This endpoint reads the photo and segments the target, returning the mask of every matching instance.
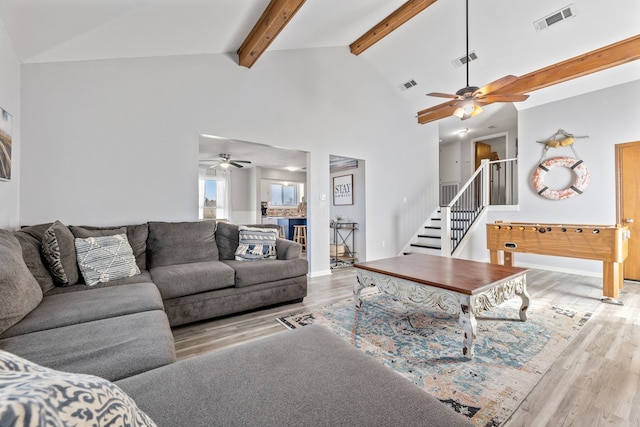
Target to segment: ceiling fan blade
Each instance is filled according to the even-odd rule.
[[[493,94],[495,95],[490,95],[482,97],[483,98],[476,99],[475,103],[482,105],[487,105],[496,102],[520,102],[524,101],[528,99],[529,95],[519,94],[511,94],[499,95]]]
[[[449,101],[418,111],[418,117],[426,115],[439,110],[443,108],[454,106],[457,108],[460,104],[460,100],[455,99],[457,100]]]
[[[243,165],[239,165],[241,164],[234,162],[236,161],[231,161],[228,163],[238,168],[243,168]]]
[[[457,99],[458,97],[458,95],[435,92],[431,92],[433,93],[429,93],[425,95],[430,96],[446,98]]]
[[[444,103],[428,109],[422,110],[418,115],[418,123],[422,124],[438,120],[452,115],[457,110],[459,102],[454,102]]]
[[[511,75],[507,75],[484,86],[477,90],[472,94],[475,96],[485,96],[491,93],[500,89],[505,86],[513,83],[518,80],[518,77]]]
[[[231,160],[232,162],[241,163],[251,164],[251,161],[241,160]]]

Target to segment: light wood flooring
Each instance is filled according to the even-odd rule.
[[[527,426],[633,426],[640,427],[640,282],[626,282],[620,297],[623,306],[600,303],[602,279],[533,269],[527,276],[528,289],[533,302],[544,300],[580,311],[590,311],[595,313],[505,425],[506,427]],[[352,268],[334,269],[331,275],[309,279],[308,295],[302,303],[285,305],[235,316],[183,326],[174,329],[177,354],[180,359],[240,344],[284,331],[284,327],[275,321],[276,318],[324,306],[351,296],[356,274]],[[374,288],[363,291],[375,292]]]

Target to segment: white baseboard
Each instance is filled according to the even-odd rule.
[[[325,271],[320,271],[308,273],[307,276],[311,278],[324,276],[329,275],[331,274],[331,270],[323,270]]]

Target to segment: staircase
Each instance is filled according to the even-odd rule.
[[[443,235],[442,226],[441,207],[433,212],[430,218],[421,229],[414,237],[411,242],[403,253],[421,253],[437,255],[442,255],[442,241]],[[469,228],[469,219],[463,218],[459,218],[451,222],[451,229],[455,234],[451,236],[452,244],[454,247],[456,242],[459,239],[458,234]]]
[[[496,204],[495,200],[507,200],[514,201],[513,193],[509,194],[503,191],[508,186],[511,191],[515,188],[513,184],[513,173],[509,173],[509,180],[505,179],[501,181],[495,177],[501,178],[497,174],[501,169],[513,171],[516,160],[511,159],[492,162],[485,160],[472,176],[448,204],[437,208],[405,247],[401,253],[421,253],[448,256],[456,256],[464,246],[464,244],[477,224],[478,220],[483,217],[489,205]],[[502,182],[502,186],[496,186],[495,181]],[[502,168],[506,162],[508,168]]]
[[[409,248],[405,248],[404,253],[410,252],[415,253],[422,253],[436,255],[440,255],[442,246],[441,241],[441,226],[440,209],[437,209],[431,216],[429,220],[423,226],[419,233],[416,234],[409,245]]]

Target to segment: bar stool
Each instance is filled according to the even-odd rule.
[[[278,237],[286,239],[287,238],[286,233],[286,226],[284,225],[280,225],[278,226],[279,230],[279,234]]]
[[[293,241],[300,243],[302,246],[302,251],[306,251],[307,236],[306,231],[306,225],[293,225],[294,228]]]

